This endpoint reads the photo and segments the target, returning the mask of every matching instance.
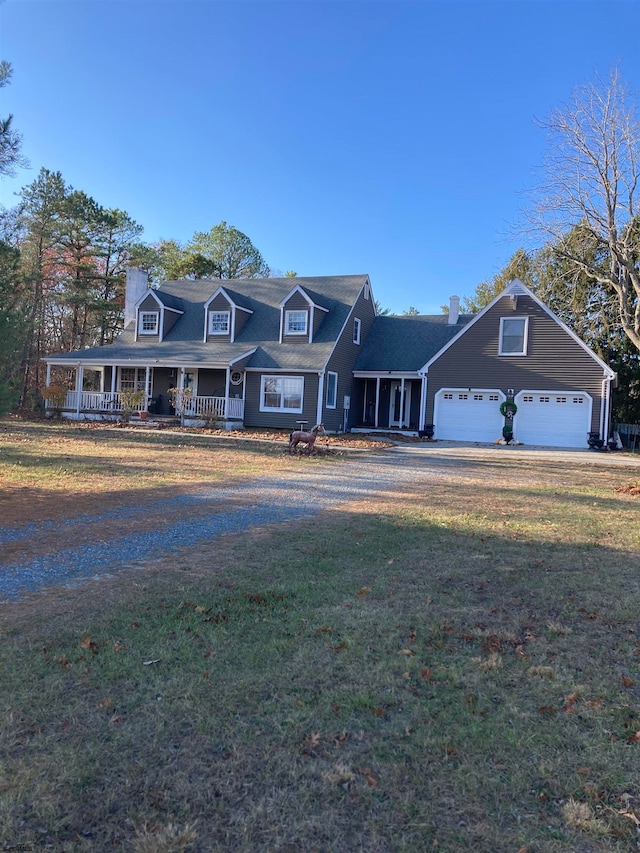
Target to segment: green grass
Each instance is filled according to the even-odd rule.
[[[0,737],[0,840],[58,851],[254,851],[479,851],[485,853],[637,850],[640,809],[640,612],[638,501],[613,491],[627,473],[539,465],[522,481],[522,464],[513,459],[496,468],[464,463],[431,495],[407,492],[214,546],[209,553],[186,551],[115,589],[100,601],[100,585],[70,593],[65,607],[35,600],[23,619],[8,619],[0,649],[2,681]]]

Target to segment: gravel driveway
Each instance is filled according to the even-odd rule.
[[[590,466],[601,465],[629,468],[631,473],[640,476],[640,460],[625,454],[597,453],[585,451],[556,451],[437,442],[433,444],[401,446],[379,453],[355,453],[335,465],[317,466],[256,481],[211,490],[98,514],[72,517],[63,523],[48,521],[0,529],[0,600],[16,599],[52,585],[74,586],[86,579],[109,575],[186,547],[208,542],[229,533],[237,533],[249,528],[297,520],[350,501],[363,500],[386,492],[431,490],[441,478],[477,478],[479,466],[496,462],[493,481],[508,473],[500,463],[508,456],[529,464],[544,460]],[[121,530],[125,523],[131,528],[122,536],[109,532]]]

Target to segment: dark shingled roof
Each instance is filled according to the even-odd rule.
[[[376,317],[372,328],[367,336],[355,366],[355,371],[416,371],[423,367],[437,352],[459,333],[466,323],[471,319],[471,315],[460,315],[457,325],[448,325],[448,314],[437,315],[393,316],[394,315]]]
[[[55,356],[55,360],[142,364],[152,361],[194,365],[226,365],[249,352],[254,352],[246,366],[250,368],[303,370],[321,371],[368,276],[364,275],[254,279],[165,281],[155,292],[165,305],[185,311],[162,341],[135,339],[134,323],[130,324],[113,344]],[[328,311],[314,337],[313,343],[279,344],[281,310],[280,304],[297,284]],[[221,285],[236,304],[253,311],[233,343],[204,340],[205,304]]]

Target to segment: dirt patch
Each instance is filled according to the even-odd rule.
[[[633,496],[640,497],[640,483],[636,483],[615,488],[614,491],[618,493],[625,494]]]

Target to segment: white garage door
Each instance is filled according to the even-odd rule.
[[[591,421],[591,398],[585,393],[532,392],[518,394],[515,399],[518,409],[514,419],[514,437],[523,444],[562,447],[586,447]]]
[[[436,439],[447,440],[494,442],[501,438],[504,419],[499,410],[500,405],[505,399],[504,394],[497,390],[472,389],[439,391],[436,395],[434,417]]]

